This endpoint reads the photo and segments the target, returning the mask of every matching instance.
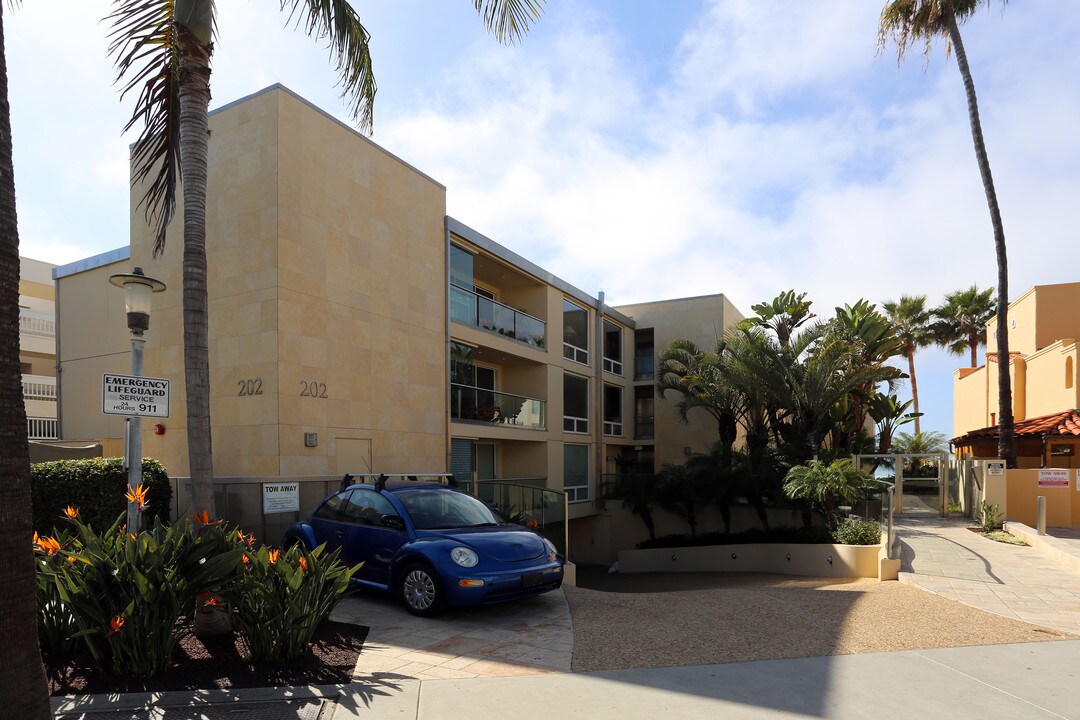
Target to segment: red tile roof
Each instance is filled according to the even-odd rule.
[[[1072,409],[1061,412],[1014,422],[1014,432],[1016,437],[1067,436],[1080,436],[1080,409]],[[955,438],[951,442],[955,444],[964,444],[964,442],[981,438],[997,438],[999,432],[998,425],[975,430]]]

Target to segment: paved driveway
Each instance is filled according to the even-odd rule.
[[[481,677],[531,675],[570,671],[573,648],[572,623],[565,595],[561,589],[526,600],[482,607],[453,608],[437,618],[420,618],[410,615],[398,600],[377,593],[361,591],[342,600],[334,611],[331,619],[364,625],[371,628],[356,668],[357,681],[367,677],[429,679],[465,679]]]

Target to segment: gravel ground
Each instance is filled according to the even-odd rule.
[[[1069,639],[1076,637],[987,613],[905,584],[873,580],[841,580],[733,573],[608,575],[584,573],[578,583],[604,589],[565,588],[572,614],[574,638],[573,672],[705,664],[816,656]]]

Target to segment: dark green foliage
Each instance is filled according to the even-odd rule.
[[[842,522],[833,533],[834,543],[850,545],[878,545],[881,541],[882,525],[876,521],[850,518]]]
[[[741,532],[728,534],[716,532],[703,534],[695,537],[684,535],[670,535],[641,542],[636,546],[640,549],[763,543],[773,544],[782,543],[817,544],[834,542],[828,528],[818,526],[797,528],[782,526],[772,528],[768,531],[756,528]]]
[[[31,470],[33,529],[43,535],[52,533],[54,527],[59,525],[64,508],[69,505],[78,508],[81,519],[97,531],[103,531],[127,508],[124,494],[127,489],[128,477],[120,457],[77,460],[67,460],[32,464]],[[143,514],[143,524],[152,525],[154,520],[169,521],[172,491],[166,469],[156,459],[143,459],[143,484],[148,487],[147,506]]]

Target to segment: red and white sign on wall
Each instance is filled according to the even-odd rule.
[[[1039,488],[1046,487],[1051,487],[1068,488],[1070,485],[1070,471],[1067,469],[1039,469],[1038,484]]]

